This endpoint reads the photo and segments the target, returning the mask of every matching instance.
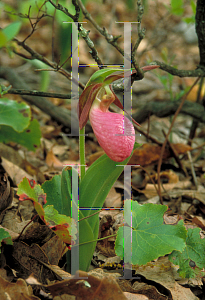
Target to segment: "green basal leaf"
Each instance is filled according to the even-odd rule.
[[[37,120],[35,119],[33,120],[32,120],[30,124],[24,131],[19,133],[20,132],[15,131],[12,127],[8,126],[3,126],[5,125],[0,126],[0,142],[2,142],[6,143],[11,142],[11,141],[22,145],[31,151],[36,151],[37,147],[40,145],[40,141],[41,135],[40,126]]]
[[[42,188],[46,194],[46,198],[47,202],[44,206],[44,208],[48,205],[53,205],[56,210],[60,213],[61,213],[65,214],[62,211],[62,203],[61,184],[61,175],[56,175],[50,180],[45,181],[42,185]]]
[[[93,255],[96,245],[97,242],[88,243],[86,244],[82,244],[90,241],[97,240],[98,236],[99,228],[99,215],[97,214],[92,217],[92,224],[93,223],[95,223],[95,226],[91,226],[89,221],[91,218],[85,219],[79,222],[79,244],[80,242],[79,251],[79,268],[82,270],[88,271]],[[84,212],[84,211],[80,211],[81,220]],[[92,213],[96,212],[92,209]]]
[[[7,41],[7,38],[5,34],[1,28],[0,31],[0,48],[6,45]]]
[[[7,42],[11,40],[16,36],[19,31],[21,27],[21,22],[17,21],[17,22],[12,23],[7,26],[2,30],[5,36],[6,36]]]
[[[132,264],[143,265],[161,256],[168,254],[174,250],[183,251],[187,232],[181,219],[176,225],[169,225],[163,224],[163,216],[167,209],[167,206],[163,205],[157,205],[149,203],[141,205],[136,201],[126,200],[124,210],[124,218],[127,225],[120,227],[117,233],[117,238],[115,244],[115,253],[123,259],[124,251],[124,244],[126,244],[131,253],[132,248],[132,255],[126,263],[128,262]],[[130,215],[130,207],[132,207],[132,219]],[[132,243],[130,242],[132,235]],[[133,221],[131,226],[131,219]]]
[[[80,184],[79,189],[79,206],[84,209],[80,211],[84,217],[92,215],[102,207],[106,197],[112,186],[124,169],[124,165],[126,165],[130,157],[123,162],[117,163],[113,161],[105,154],[92,164],[89,168]],[[88,241],[97,240],[98,236],[99,226],[99,215],[97,214],[79,222],[80,244]],[[80,254],[80,266],[84,269],[82,270],[87,270],[90,264],[96,244],[96,242],[86,244],[80,246],[80,253],[82,253],[82,258]]]
[[[47,199],[46,197],[47,202],[44,207],[48,205],[53,205],[56,210],[60,213],[69,216],[71,216],[71,212],[72,190],[72,172],[74,172],[78,177],[78,173],[76,169],[66,166],[63,170],[61,175],[55,175],[51,180],[45,181],[42,185],[43,190],[47,195]]]
[[[5,125],[10,126],[16,131],[21,132],[26,128],[27,128],[30,122],[31,116],[31,111],[29,105],[22,101],[18,101],[10,100],[6,98],[1,98],[0,101],[0,125]]]
[[[105,154],[104,154],[90,166],[85,175],[85,176],[81,182],[79,189],[79,199],[80,207],[95,208],[100,208],[102,207],[106,197],[111,188],[124,169],[124,165],[126,165],[129,160],[131,156],[124,161],[119,163],[117,163],[112,160]],[[87,209],[84,213],[85,216],[92,214],[92,210]],[[90,221],[93,218],[89,218]],[[83,200],[86,199],[86,201]],[[85,205],[86,202],[86,207]]]
[[[7,245],[12,245],[13,243],[10,235],[8,231],[7,232],[4,228],[0,228],[0,248],[2,244],[2,243],[9,244]],[[0,254],[1,252],[1,247],[0,249]]]
[[[186,240],[186,246],[184,249],[182,253],[178,251],[173,251],[169,256],[169,260],[174,264],[179,266],[178,272],[181,277],[186,278],[193,278],[204,268],[205,264],[205,239],[200,238],[200,233],[201,229],[199,228],[189,228]]]

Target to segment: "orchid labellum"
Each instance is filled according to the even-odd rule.
[[[132,123],[128,118],[121,114],[117,113],[113,113],[108,110],[111,103],[113,103],[123,110],[123,106],[112,90],[110,84],[114,81],[124,77],[124,76],[130,76],[130,73],[123,73],[116,75],[109,75],[119,70],[113,69],[105,69],[96,71],[87,84],[85,89],[81,95],[79,101],[79,125],[81,130],[85,126],[89,117],[91,125],[99,143],[110,159],[117,162],[122,162],[131,155],[135,141],[135,131]],[[144,67],[144,71],[150,70],[159,66],[150,66]],[[139,125],[136,121],[132,121]]]

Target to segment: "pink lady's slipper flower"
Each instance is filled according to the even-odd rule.
[[[124,77],[124,73],[116,75],[110,75],[111,73],[116,72],[116,70],[104,69],[96,72],[94,78],[91,78],[82,94],[81,95],[79,101],[79,125],[81,129],[85,126],[89,118],[92,128],[100,145],[111,160],[118,162],[122,162],[131,155],[135,141],[135,131],[132,122],[126,117],[118,113],[113,113],[108,110],[111,103],[116,104],[119,108],[123,109],[122,104],[111,89],[110,83],[116,80]],[[146,68],[153,69],[159,66],[149,66]],[[139,125],[136,121],[132,121]],[[102,74],[104,75],[102,79]]]
[[[120,162],[124,161],[126,158],[130,156],[134,146],[135,140],[135,131],[132,122],[128,118],[123,116],[122,114],[109,112],[108,110],[109,106],[115,99],[114,95],[104,95],[100,100],[97,96],[91,107],[89,115],[89,119],[94,132],[99,143],[105,152],[113,161]]]

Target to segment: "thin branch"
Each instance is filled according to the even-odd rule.
[[[98,53],[95,47],[93,42],[90,38],[89,35],[89,31],[84,28],[83,29],[82,23],[79,27],[79,31],[82,37],[85,41],[88,46],[91,50],[90,53],[94,60],[95,60],[99,67],[102,67],[103,64],[101,60],[98,55]]]
[[[75,15],[73,15],[70,13],[69,13],[68,9],[64,7],[60,4],[58,4],[56,5],[52,0],[48,0],[53,6],[54,7],[58,10],[62,11],[63,13],[74,20],[75,19]]]
[[[186,169],[183,164],[181,160],[179,159],[177,151],[175,149],[173,144],[168,140],[167,141],[168,145],[173,156],[180,169],[181,169],[186,177],[187,178],[188,178],[188,174]],[[166,139],[166,134],[164,130],[162,130],[164,136]]]
[[[38,13],[36,19],[35,17],[35,22],[32,22],[32,19],[30,15],[31,7],[32,7],[30,4],[28,12],[27,17],[30,23],[32,29],[30,34],[25,38],[23,42],[25,42],[28,38],[32,36],[33,34],[37,29],[38,28],[36,28],[41,19],[47,16],[52,17],[46,14],[48,13],[44,14],[43,12],[41,16],[40,14],[42,11],[43,6],[45,5],[47,1],[44,1],[44,2],[38,10]]]
[[[75,21],[73,22],[78,22],[80,14],[80,9],[79,5],[78,5],[76,0],[72,0],[72,4],[74,5],[76,13],[74,16],[73,20]]]
[[[92,25],[96,28],[99,33],[104,36],[108,43],[115,47],[121,55],[125,56],[124,55],[124,50],[117,44],[117,40],[122,36],[113,36],[111,33],[110,35],[106,29],[107,28],[101,28],[95,21],[92,17],[90,13],[87,10],[83,4],[81,0],[76,0],[84,15],[86,19],[90,21]]]
[[[137,75],[139,78],[140,79],[144,78],[144,75],[142,71],[139,67],[136,61],[135,56],[135,55],[140,43],[145,36],[145,32],[146,32],[145,28],[141,29],[141,23],[144,12],[144,6],[143,8],[141,0],[139,0],[137,1],[138,11],[138,20],[137,18],[138,24],[138,38],[132,50],[131,57],[132,63],[135,68],[136,72],[137,70]]]
[[[150,64],[153,65],[159,65],[161,70],[163,70],[175,76],[184,77],[204,77],[205,75],[205,68],[204,68],[200,65],[197,69],[193,70],[180,70],[173,67],[157,60],[154,61]]]
[[[188,158],[190,162],[190,166],[193,180],[194,183],[197,191],[198,188],[198,184],[196,175],[193,163],[192,157],[190,151],[187,151]]]
[[[13,40],[30,54],[30,56],[26,56],[23,54],[14,49],[14,53],[25,58],[30,60],[37,59],[49,66],[57,72],[61,73],[64,76],[70,80],[71,80],[71,75],[69,72],[62,68],[58,68],[60,67],[54,62],[52,62],[31,48],[25,43],[20,41],[16,38],[13,39]],[[81,83],[76,80],[75,83],[78,84],[81,89],[84,89],[85,86]]]
[[[83,29],[82,23],[78,28],[79,31],[82,37],[85,41],[88,46],[91,50],[90,53],[94,60],[95,60],[99,67],[101,67],[103,64],[101,60],[98,55],[98,53],[95,47],[93,42],[90,38],[89,35],[89,31],[87,31],[84,27]],[[78,22],[79,16],[80,8],[76,0],[72,0],[73,5],[75,6],[76,14],[77,15],[72,15],[72,17],[70,16],[73,20],[74,22]],[[48,1],[56,8],[54,9],[60,10],[60,11],[65,13],[65,8],[61,5],[52,3],[54,2],[50,0]],[[66,14],[67,16],[67,13]]]
[[[55,93],[41,92],[32,90],[18,89],[10,88],[7,94],[11,94],[26,95],[36,96],[45,97],[55,98],[64,99],[71,99],[71,94],[63,94]]]

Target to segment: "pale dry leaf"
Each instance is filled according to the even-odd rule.
[[[148,300],[150,299],[146,296],[138,294],[126,292],[124,292],[124,294],[128,300]]]
[[[136,273],[144,276],[147,280],[151,280],[156,282],[160,284],[170,291],[172,296],[172,299],[175,300],[183,299],[184,300],[198,300],[198,297],[195,296],[189,288],[185,288],[180,285],[175,281],[179,279],[181,279],[180,278],[177,272],[177,269],[173,267],[171,263],[168,259],[168,257],[163,257],[152,263],[148,263],[147,265],[141,267],[137,267],[136,269]]]
[[[36,178],[32,176],[26,172],[18,166],[14,164],[6,159],[2,157],[1,156],[2,161],[1,163],[3,167],[8,174],[12,180],[14,184],[15,185],[17,186],[22,180],[25,176],[26,177],[31,180]]]
[[[50,150],[49,150],[46,156],[46,164],[51,168],[58,169],[62,170],[63,166],[63,164],[54,154],[52,149]]]
[[[18,279],[16,283],[11,283],[4,279],[0,277],[0,299],[3,300],[14,300],[12,299],[19,300],[40,300],[38,297],[34,296],[32,292],[32,288],[27,286],[26,282],[22,279]]]

